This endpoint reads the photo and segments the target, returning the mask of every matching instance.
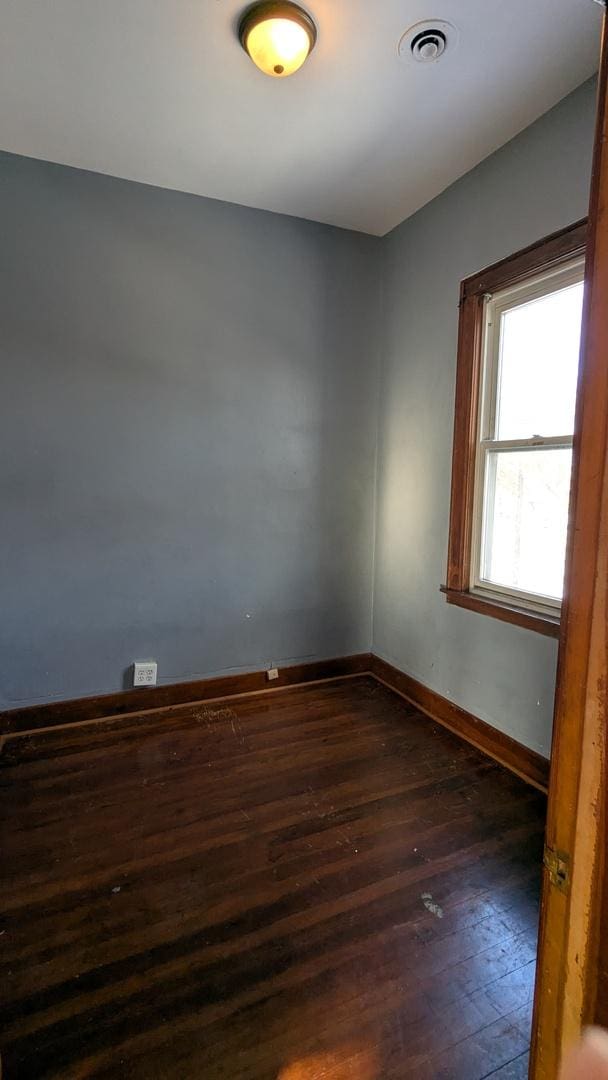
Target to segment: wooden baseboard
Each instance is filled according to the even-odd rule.
[[[547,792],[549,777],[549,761],[541,755],[521,744],[377,656],[371,655],[371,672],[374,677],[414,705],[429,716],[494,759],[543,792]]]
[[[0,713],[0,734],[7,736],[63,725],[77,723],[195,702],[274,690],[299,684],[369,673],[371,665],[371,654],[366,653],[350,656],[293,665],[279,669],[279,680],[268,682],[265,670],[210,678],[189,682],[163,685],[141,690],[128,690],[109,694],[18,708]]]
[[[265,670],[160,686],[142,690],[129,690],[110,694],[31,706],[6,711],[0,714],[0,735],[10,738],[24,733],[191,703],[239,696],[243,694],[269,692],[295,685],[366,674],[370,674],[432,718],[542,791],[548,791],[549,761],[375,655],[364,653],[351,656],[299,664],[279,669],[279,680],[268,683]]]

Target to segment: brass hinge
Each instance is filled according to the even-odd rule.
[[[566,853],[555,850],[545,845],[543,856],[543,862],[548,872],[551,883],[563,892],[567,892],[570,885],[570,857]]]

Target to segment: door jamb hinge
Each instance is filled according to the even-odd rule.
[[[550,883],[563,892],[568,892],[570,885],[570,856],[566,853],[551,848],[545,844],[543,855],[543,862],[548,872]]]

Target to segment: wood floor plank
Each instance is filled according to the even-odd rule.
[[[494,1080],[527,1080],[529,1072],[530,1053],[524,1053],[500,1068],[489,1075]]]
[[[227,702],[178,706],[146,716],[120,718],[11,739],[0,758],[0,805],[6,863],[0,943],[0,979],[4,998],[0,1026],[4,1078],[165,1077],[246,1080],[389,1080],[392,1076],[513,1079],[524,1075],[534,970],[545,798],[431,721],[373,679],[362,677]]]

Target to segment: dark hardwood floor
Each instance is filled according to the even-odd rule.
[[[122,718],[7,741],[0,760],[4,865],[1,935],[3,1007],[0,1019],[4,1079],[119,1077],[227,1080],[394,1080],[403,1077],[513,1080],[526,1077],[545,803],[543,796],[426,718],[368,676],[210,704],[189,704],[142,717]]]

